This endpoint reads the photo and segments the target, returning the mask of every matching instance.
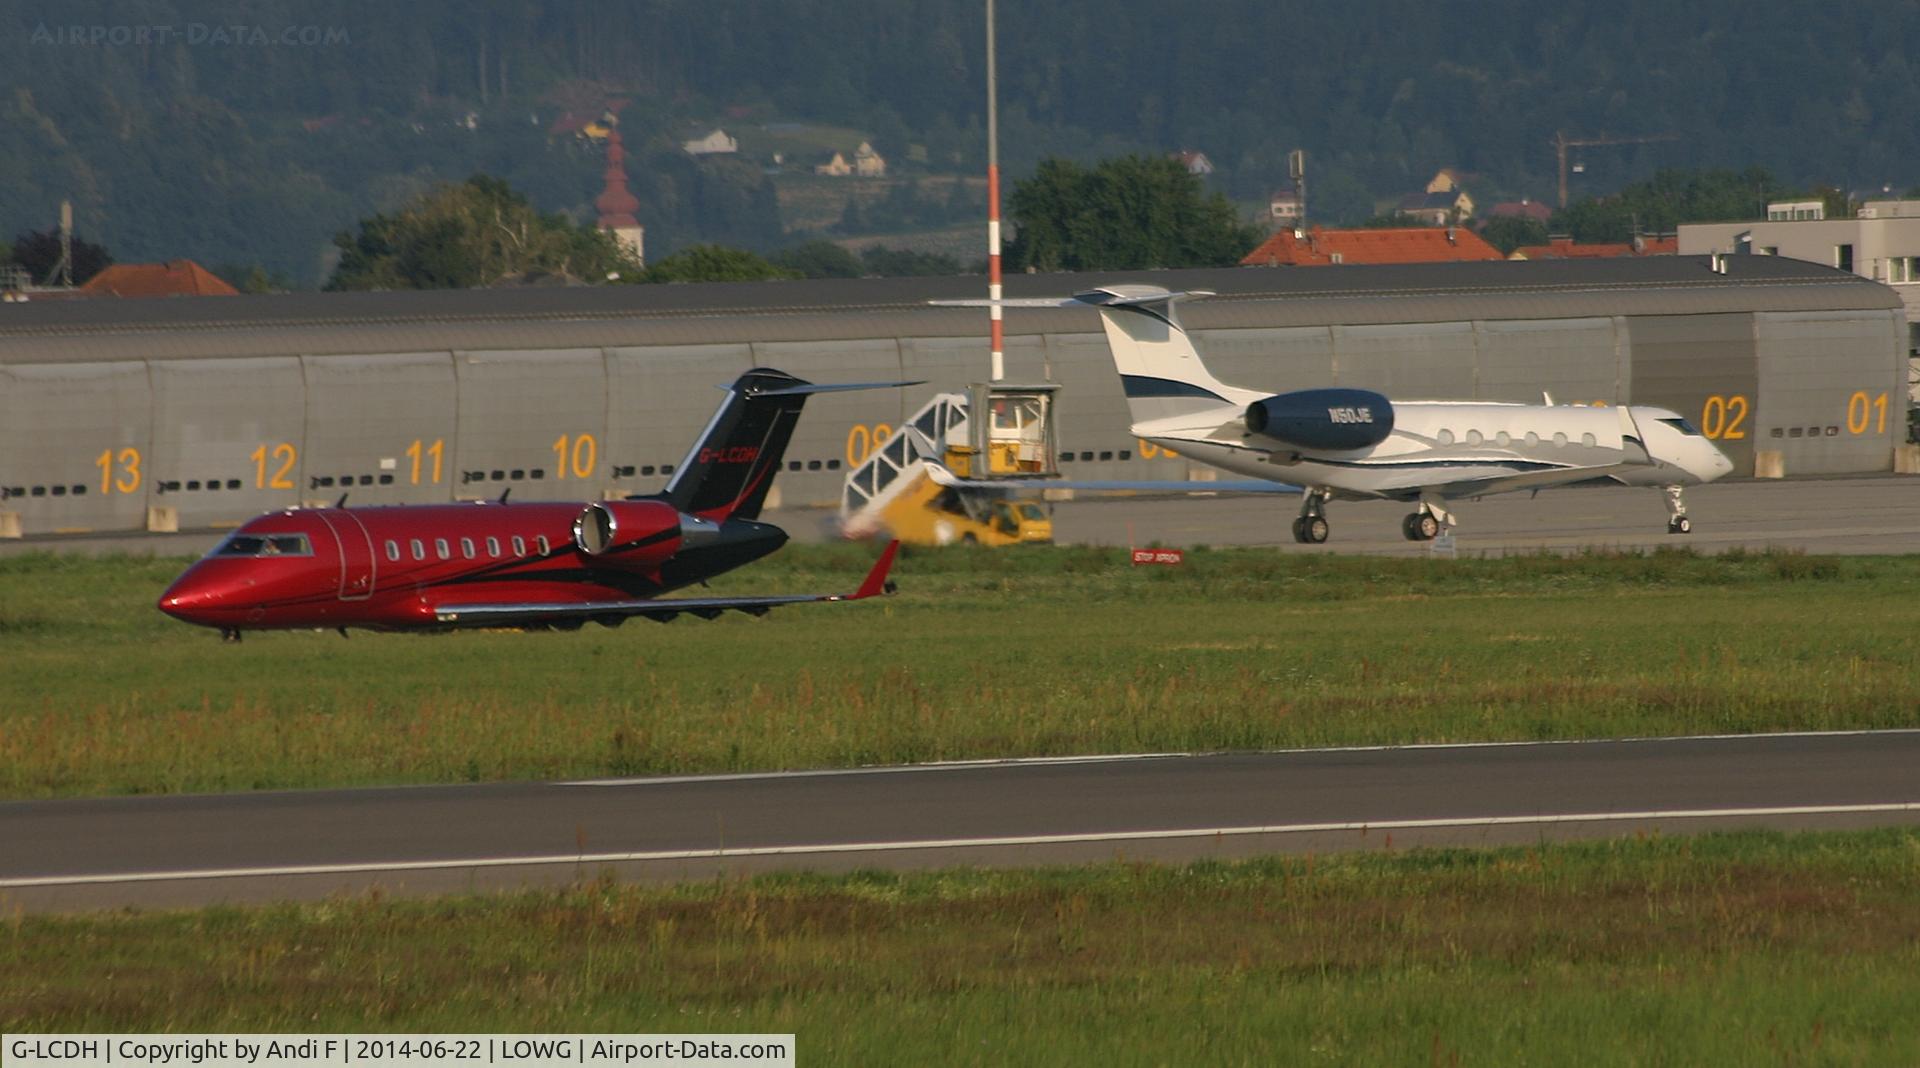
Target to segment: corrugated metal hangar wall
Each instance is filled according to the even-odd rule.
[[[35,304],[0,308],[0,533],[26,534],[229,526],[264,510],[350,494],[352,504],[431,502],[467,497],[578,498],[659,490],[709,417],[723,384],[751,366],[772,366],[818,382],[927,379],[905,391],[821,395],[809,403],[776,490],[786,505],[836,503],[844,472],[931,395],[985,376],[984,312],[926,306],[926,300],[976,296],[980,280],[962,278]],[[1182,308],[1202,352],[1222,379],[1273,391],[1334,384],[1373,388],[1399,399],[1474,399],[1664,405],[1692,418],[1750,475],[1760,452],[1790,475],[1887,470],[1905,430],[1905,319],[1898,296],[1885,286],[1815,265],[1771,257],[1732,257],[1716,272],[1704,256],[1616,261],[1160,272],[1012,278],[1008,295],[1055,295],[1125,280],[1221,293]],[[1061,469],[1072,478],[1186,478],[1187,465],[1129,437],[1123,400],[1093,311],[1019,309],[1008,313],[1008,379],[1060,381]]]

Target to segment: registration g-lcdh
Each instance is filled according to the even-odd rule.
[[[0,1039],[0,1068],[401,1068],[476,1068],[487,1065],[520,1068],[643,1068],[654,1065],[790,1068],[795,1064],[795,1034],[418,1035],[327,1034],[183,1035],[7,1035]]]

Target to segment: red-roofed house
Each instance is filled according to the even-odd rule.
[[[1664,236],[1636,236],[1631,243],[1596,243],[1578,244],[1569,237],[1552,238],[1547,245],[1519,247],[1508,258],[1518,260],[1607,258],[1678,254],[1678,236]]]
[[[1241,266],[1293,266],[1498,260],[1503,258],[1500,252],[1472,231],[1462,228],[1431,228],[1427,227],[1327,230],[1315,227],[1308,231],[1284,230],[1273,235],[1241,260]]]
[[[182,259],[160,264],[115,264],[104,269],[79,288],[82,293],[96,297],[225,296],[238,295],[237,290],[193,261]]]
[[[1534,220],[1545,224],[1551,219],[1552,209],[1544,203],[1523,199],[1518,201],[1496,203],[1488,214],[1489,218],[1509,217]]]

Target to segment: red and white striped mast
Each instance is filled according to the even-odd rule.
[[[987,139],[988,143],[988,245],[991,382],[1001,382],[1004,376],[1002,286],[999,171],[997,152],[997,107],[994,0],[986,0]]]

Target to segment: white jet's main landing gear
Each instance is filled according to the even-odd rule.
[[[1431,540],[1437,536],[1441,529],[1439,521],[1432,513],[1422,510],[1411,513],[1404,517],[1402,526],[1404,538],[1411,541],[1424,541]]]
[[[1664,487],[1669,515],[1668,526],[1668,534],[1691,534],[1691,522],[1687,516],[1682,494],[1684,489],[1677,484]]]
[[[1295,541],[1304,544],[1321,544],[1327,541],[1331,529],[1325,515],[1325,503],[1330,495],[1327,490],[1320,488],[1309,488],[1304,491],[1300,514],[1292,523],[1292,533]]]
[[[1444,531],[1454,525],[1452,516],[1438,497],[1423,496],[1417,510],[1404,517],[1402,525],[1403,536],[1411,541],[1431,541]]]

